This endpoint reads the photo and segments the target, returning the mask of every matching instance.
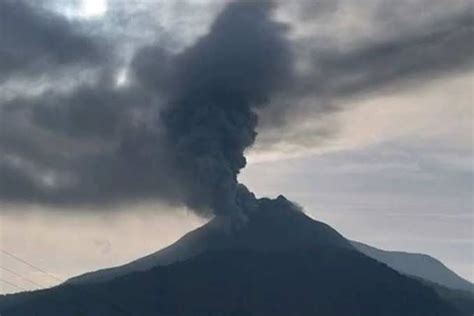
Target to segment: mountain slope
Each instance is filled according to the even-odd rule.
[[[134,271],[145,271],[159,265],[164,265],[187,259],[210,250],[239,249],[268,250],[282,250],[314,247],[323,245],[344,248],[353,249],[352,245],[334,229],[324,223],[313,220],[298,209],[282,195],[275,199],[259,199],[259,210],[250,214],[247,223],[241,228],[237,230],[230,230],[224,218],[216,218],[207,224],[187,234],[172,245],[150,255],[144,257],[122,266],[92,272],[70,279],[68,283],[100,282],[110,280]]]
[[[395,251],[387,251],[375,248],[359,242],[352,241],[352,243],[356,249],[368,256],[373,258],[404,274],[421,278],[428,281],[432,282],[454,289],[473,292],[474,294],[474,285],[468,281],[462,278],[448,268],[442,263],[436,259],[428,255]]]
[[[207,224],[187,234],[170,246],[122,266],[106,269],[84,274],[70,279],[67,283],[102,282],[136,271],[145,271],[157,266],[185,260],[209,250],[238,248],[258,250],[268,248],[281,249],[293,246],[297,248],[314,245],[329,245],[340,247],[351,248],[349,242],[335,230],[323,223],[313,220],[298,210],[288,201],[280,195],[276,200],[260,199],[260,211],[251,215],[247,226],[244,230],[230,233],[222,218],[215,218]],[[364,254],[375,259],[404,274],[417,277],[455,289],[473,291],[473,285],[457,275],[436,259],[426,255],[392,251],[384,251],[352,240],[351,245]]]
[[[136,272],[107,282],[76,285],[68,284],[53,289],[27,294],[27,298],[20,304],[4,308],[0,305],[0,314],[8,316],[105,315],[220,316],[232,315],[285,316],[293,315],[304,316],[322,315],[327,316],[461,316],[468,315],[457,310],[443,300],[429,287],[423,285],[354,250],[344,248],[320,246],[314,249],[281,251],[264,251],[240,250],[209,252],[185,261],[154,268],[145,272]]]
[[[421,283],[425,284],[434,289],[437,294],[443,299],[447,301],[453,305],[457,309],[468,315],[474,315],[474,293],[470,291],[457,290],[440,285],[441,284],[431,282],[424,279],[417,278]]]

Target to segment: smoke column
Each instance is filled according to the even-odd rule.
[[[205,210],[216,215],[242,216],[250,207],[253,196],[243,185],[238,184],[237,175],[246,164],[244,151],[255,142],[258,118],[254,110],[267,104],[271,95],[289,78],[291,66],[291,56],[285,36],[285,26],[270,19],[272,3],[262,1],[246,1],[229,4],[214,22],[209,33],[194,45],[171,60],[173,73],[166,77],[171,78],[172,84],[167,84],[171,92],[170,102],[162,112],[160,117],[164,130],[166,142],[185,204],[194,209]]]

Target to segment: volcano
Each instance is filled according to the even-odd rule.
[[[313,220],[287,199],[281,195],[274,200],[265,198],[258,200],[258,210],[249,214],[247,221],[240,229],[231,229],[229,219],[225,217],[216,217],[207,224],[185,235],[175,243],[159,251],[122,266],[89,273],[70,279],[69,283],[81,283],[105,281],[135,271],[145,271],[157,266],[166,265],[191,258],[207,251],[226,250],[236,250],[275,251],[316,248],[324,246],[348,249],[354,249],[351,243],[335,230],[326,224]]]
[[[385,316],[425,316],[456,316],[469,315],[469,311],[461,309],[452,302],[440,297],[436,291],[425,283],[400,273],[358,251],[353,244],[328,225],[311,219],[298,207],[281,196],[273,200],[265,198],[257,200],[257,207],[238,228],[229,218],[217,216],[207,224],[185,236],[169,247],[123,266],[82,275],[54,288],[33,292],[5,296],[0,299],[0,314],[9,316],[40,315],[125,315],[199,316],[252,315],[267,316],[309,315],[338,316],[344,315]]]

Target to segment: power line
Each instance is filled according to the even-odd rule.
[[[31,268],[36,270],[48,276],[53,279],[62,283],[65,281],[63,280],[27,261],[8,251],[0,248],[0,252],[30,267]],[[86,289],[82,288],[82,292],[87,292],[90,296],[95,298],[106,303],[116,310],[125,315],[133,315],[133,313],[124,309],[124,308],[114,302],[99,296],[95,293],[92,293]],[[0,279],[2,281],[13,286],[22,290],[27,291],[27,290],[20,287],[6,280]],[[73,284],[69,284],[70,288],[79,292],[80,292],[79,288],[78,288]]]
[[[15,272],[15,271],[5,267],[1,266],[0,265],[0,269],[4,270],[26,281],[40,288],[43,288],[46,287],[30,279],[25,277],[19,273]]]
[[[26,289],[11,282],[2,278],[0,278],[0,281],[5,283],[6,284],[7,284],[12,287],[16,288],[23,291],[27,291]]]
[[[63,282],[63,280],[44,270],[34,265],[15,255],[3,249],[0,249],[1,252],[10,257],[42,273],[57,281],[62,282]]]
[[[41,288],[45,288],[46,286],[41,285],[25,277],[19,273],[15,272],[15,271],[5,267],[0,266],[0,269],[2,269],[11,273],[21,278],[22,279],[27,281],[40,287]],[[26,288],[20,287],[6,280],[1,280],[4,282],[21,290],[26,291],[28,290],[24,289]],[[29,265],[30,267],[30,264],[20,258],[16,258],[18,257],[12,255],[12,257],[19,261],[20,262],[24,262],[24,263]],[[78,304],[73,303],[76,305]]]

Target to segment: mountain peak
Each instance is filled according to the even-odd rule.
[[[284,196],[280,195],[276,199],[262,198],[257,201],[258,206],[256,210],[248,215],[247,222],[239,229],[220,241],[226,245],[226,248],[238,248],[270,251],[308,248],[312,248],[320,246],[333,246],[345,248],[352,248],[349,242],[342,236],[328,225],[314,220],[305,214],[300,207],[286,199]]]
[[[244,221],[238,220],[239,225],[235,225],[235,219],[227,216],[216,216],[206,224],[187,234],[173,244],[159,251],[119,267],[97,271],[76,277],[68,281],[74,283],[104,281],[134,271],[144,271],[160,265],[165,265],[191,258],[207,251],[228,250],[285,251],[299,249],[317,249],[321,247],[335,247],[349,249],[353,249],[352,244],[330,226],[314,220],[305,214],[300,207],[290,201],[280,194],[276,199],[264,198],[256,200],[256,206],[253,211],[248,213]]]

